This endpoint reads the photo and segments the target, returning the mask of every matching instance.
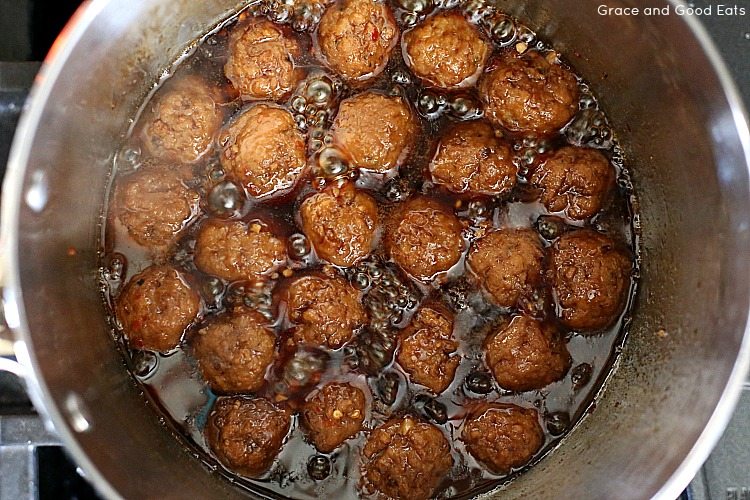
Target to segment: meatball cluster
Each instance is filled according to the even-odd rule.
[[[214,36],[220,45],[192,68],[219,68],[216,76],[179,76],[157,93],[135,128],[134,144],[145,152],[138,165],[116,177],[107,244],[126,258],[112,292],[115,321],[131,349],[167,356],[180,347],[210,406],[193,415],[214,458],[229,471],[248,478],[289,477],[320,494],[330,490],[327,477],[335,473],[366,498],[419,499],[445,496],[451,487],[511,473],[531,462],[555,434],[548,425],[559,401],[584,399],[553,391],[577,390],[568,339],[609,329],[622,316],[631,286],[633,255],[628,245],[606,224],[618,172],[605,151],[572,145],[565,128],[579,110],[579,80],[552,52],[520,42],[511,48],[492,45],[498,36],[480,12],[432,5],[408,19],[405,6],[386,0],[314,0],[311,7],[264,1]],[[529,161],[522,149],[534,147],[537,154]],[[345,467],[335,461],[347,456],[355,462]],[[302,458],[308,474],[293,469]],[[460,112],[470,101],[476,112]],[[299,24],[299,12],[310,14]]]

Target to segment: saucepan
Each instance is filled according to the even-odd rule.
[[[675,498],[694,475],[727,425],[750,362],[750,336],[747,332],[750,301],[750,140],[743,106],[716,49],[695,17],[675,15],[676,3],[663,0],[609,0],[607,7],[672,7],[670,16],[600,14],[601,0],[488,0],[521,19],[566,55],[598,95],[621,140],[639,199],[642,253],[641,286],[630,331],[614,369],[591,411],[557,448],[529,471],[488,497],[516,498]],[[79,10],[54,45],[39,74],[15,138],[2,196],[2,295],[4,316],[34,404],[47,416],[76,462],[105,498],[232,498],[247,494],[187,452],[161,422],[129,375],[113,343],[97,280],[103,194],[111,173],[112,157],[127,132],[128,120],[170,62],[236,7],[239,0],[91,0]]]

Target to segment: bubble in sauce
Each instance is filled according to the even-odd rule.
[[[431,397],[424,395],[419,395],[415,398],[414,407],[419,413],[423,415],[429,420],[441,425],[446,423],[448,419],[447,409],[444,404]]]
[[[241,211],[244,199],[244,195],[239,187],[231,181],[225,181],[218,184],[212,188],[208,195],[208,208],[210,212],[217,216],[226,217],[234,215]]]
[[[593,373],[593,369],[591,365],[587,363],[581,363],[573,368],[571,372],[571,379],[572,385],[574,390],[578,390],[587,385],[590,381]]]
[[[343,154],[337,148],[331,147],[327,147],[320,151],[318,158],[318,164],[320,169],[320,173],[325,177],[330,178],[338,178],[347,174],[349,170],[349,166],[344,158]]]
[[[554,412],[546,415],[545,420],[546,428],[551,435],[555,436],[559,436],[565,433],[570,426],[570,418],[567,412]]]
[[[380,400],[387,406],[391,406],[396,402],[400,384],[400,377],[395,372],[387,372],[380,375],[376,383],[377,393]]]
[[[535,226],[540,235],[546,240],[550,242],[555,240],[568,230],[568,226],[562,218],[556,216],[544,215],[540,215],[536,221]]]
[[[143,379],[147,378],[154,373],[158,365],[158,358],[156,354],[150,351],[140,350],[132,352],[132,365],[133,373],[140,378]]]
[[[493,389],[492,379],[489,374],[481,371],[472,371],[466,378],[465,383],[467,388],[472,392],[478,394],[489,394]]]
[[[125,173],[130,172],[136,169],[140,166],[142,153],[140,147],[127,147],[122,149],[116,158],[116,168],[119,173]]]
[[[308,474],[310,478],[317,481],[321,481],[327,478],[331,472],[331,463],[329,458],[323,455],[314,455],[308,460],[307,467]]]

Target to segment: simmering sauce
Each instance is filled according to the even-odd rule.
[[[484,117],[484,103],[474,82],[450,91],[424,86],[406,64],[399,46],[394,49],[383,72],[364,83],[347,81],[328,69],[317,56],[315,30],[325,4],[312,2],[296,7],[268,0],[234,14],[194,45],[170,70],[144,104],[114,162],[113,191],[121,180],[141,168],[164,168],[144,144],[143,131],[161,94],[197,76],[209,84],[224,124],[254,102],[243,102],[224,74],[232,28],[255,15],[277,23],[301,48],[295,63],[306,76],[288,98],[275,105],[289,111],[305,141],[310,172],[287,193],[265,200],[248,198],[243,187],[229,178],[220,160],[221,138],[191,163],[165,162],[188,170],[185,185],[200,195],[199,208],[168,249],[158,252],[140,245],[117,216],[117,197],[109,194],[110,208],[105,215],[101,261],[101,282],[105,305],[112,313],[113,336],[134,378],[167,426],[177,431],[187,449],[209,467],[241,487],[263,496],[301,498],[360,498],[361,452],[369,431],[391,418],[409,414],[438,426],[450,442],[453,466],[434,493],[439,498],[465,498],[491,489],[523,472],[556,446],[586,412],[594,409],[596,395],[609,373],[628,328],[638,272],[638,233],[634,194],[616,135],[583,78],[576,81],[580,91],[579,109],[572,120],[557,133],[536,137],[495,127],[512,146],[513,163],[518,167],[518,181],[511,192],[497,197],[452,193],[431,181],[428,168],[438,142],[450,125]],[[516,311],[494,305],[466,270],[466,253],[477,238],[494,228],[533,227],[548,252],[561,231],[568,231],[587,225],[629,248],[635,259],[624,310],[610,327],[591,333],[563,330],[573,364],[562,379],[540,389],[516,393],[501,388],[486,365],[483,343],[490,328]],[[278,352],[261,389],[254,394],[289,407],[293,413],[291,429],[277,458],[269,470],[257,478],[242,477],[218,463],[207,442],[203,430],[217,397],[202,377],[189,343],[198,330],[238,304],[258,311],[266,317],[277,338]],[[348,181],[374,198],[381,220],[386,221],[405,200],[419,193],[452,210],[461,222],[464,249],[458,262],[434,281],[413,279],[392,261],[382,242],[366,257],[350,267],[334,266],[318,256],[302,229],[299,215],[300,203],[314,192]],[[200,312],[176,349],[163,353],[131,348],[113,312],[118,295],[131,277],[154,263],[167,263],[182,272],[201,298]],[[340,102],[365,90],[404,98],[418,119],[417,139],[403,165],[380,173],[353,168],[330,132]],[[338,349],[297,345],[292,339],[284,292],[295,278],[309,273],[344,277],[359,293],[370,323],[356,331],[353,339]],[[568,219],[564,213],[549,214],[530,182],[531,172],[565,144],[597,149],[609,160],[617,180],[613,194],[596,216],[586,221]],[[278,271],[252,282],[230,282],[200,271],[195,264],[195,240],[202,223],[210,217],[261,223],[286,244],[288,258]],[[466,415],[480,402],[511,403],[538,411],[545,442],[528,465],[504,475],[494,474],[467,451],[461,436]],[[437,396],[411,379],[394,359],[400,331],[410,323],[416,311],[427,299],[441,303],[455,314],[453,333],[460,362],[449,387]],[[330,453],[320,453],[307,439],[297,412],[312,390],[334,380],[361,388],[366,397],[365,429]],[[402,33],[437,11],[458,11],[479,28],[495,50],[535,51],[556,57],[553,48],[518,21],[478,1],[395,0],[390,6]],[[545,306],[552,321],[559,304]]]

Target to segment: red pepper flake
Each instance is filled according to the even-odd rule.
[[[377,41],[379,39],[380,33],[379,35],[379,31],[376,26],[373,30],[372,35],[372,39],[373,41]]]

